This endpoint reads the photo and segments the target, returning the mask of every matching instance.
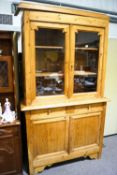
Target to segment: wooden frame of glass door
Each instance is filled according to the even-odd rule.
[[[45,99],[50,101],[50,98],[56,101],[61,100],[61,99],[64,100],[68,95],[69,88],[68,87],[68,71],[69,55],[69,25],[58,24],[48,23],[32,22],[31,21],[30,40],[31,45],[30,48],[30,61],[31,69],[30,67],[31,72],[30,77],[30,82],[31,96],[31,101],[35,100],[33,101],[35,102],[36,100],[36,103],[39,102],[45,103]],[[64,93],[63,95],[45,96],[36,96],[36,83],[35,76],[36,78],[35,71],[35,67],[36,65],[35,60],[36,56],[35,51],[35,31],[39,29],[39,28],[56,29],[61,29],[64,33],[65,31],[65,52],[64,69],[64,79],[65,77],[64,86]]]
[[[102,81],[103,79],[103,74],[105,69],[105,65],[103,65],[104,60],[103,57],[104,53],[103,55],[104,49],[104,30],[102,28],[88,27],[83,26],[71,25],[70,28],[70,39],[71,43],[70,48],[70,77],[69,81],[70,80],[69,84],[70,88],[69,95],[70,98],[84,98],[89,97],[87,98],[92,97],[100,97],[102,93],[104,88],[103,85]],[[74,93],[73,94],[74,82],[74,71],[75,55],[75,33],[79,31],[92,32],[97,32],[100,37],[99,44],[99,52],[98,65],[98,69],[97,86],[97,91],[93,92]]]
[[[12,92],[13,90],[13,77],[12,62],[12,56],[0,56],[0,62],[6,62],[8,70],[4,70],[6,71],[6,75],[8,78],[8,83],[7,81],[8,86],[7,86],[3,87],[5,86],[0,87],[0,91],[1,93]],[[0,77],[4,79],[6,77]]]

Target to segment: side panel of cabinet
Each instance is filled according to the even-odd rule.
[[[80,148],[86,149],[85,148],[85,147],[89,146],[94,146],[99,145],[100,132],[101,120],[101,112],[96,112],[98,113],[92,113],[79,115],[75,115],[70,118],[70,126],[71,146],[70,144],[71,152],[76,151]]]

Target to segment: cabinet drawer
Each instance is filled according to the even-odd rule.
[[[88,104],[86,105],[72,106],[64,108],[60,108],[48,109],[33,111],[31,111],[31,120],[36,120],[41,118],[42,119],[56,118],[57,117],[68,116],[78,114],[82,114],[92,112],[98,112],[103,111],[104,107],[104,104],[102,103],[99,103],[95,104]]]
[[[78,114],[80,114],[92,112],[96,112],[103,111],[104,107],[103,108],[103,103],[99,103],[101,104],[92,104],[82,105],[70,107],[67,108],[67,113],[71,115]]]
[[[8,137],[19,136],[19,127],[1,127],[0,130],[0,139]]]
[[[55,118],[59,117],[66,116],[66,112],[65,108],[58,108],[54,109],[50,109],[42,110],[32,111],[31,114],[31,120],[41,119],[39,118],[43,119],[50,118]]]

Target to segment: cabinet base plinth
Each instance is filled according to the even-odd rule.
[[[92,154],[88,157],[91,159],[99,159],[98,153],[94,153],[96,154]]]
[[[40,172],[44,171],[45,168],[48,168],[54,165],[54,163],[49,164],[47,165],[48,164],[41,166],[39,166],[35,168],[33,166],[33,169],[32,169],[29,174],[32,175],[36,175],[38,173],[42,173]],[[83,155],[83,156],[77,158],[88,158],[89,157],[91,159],[99,159],[100,157],[99,158],[99,154],[97,151],[97,153],[86,155],[88,156]],[[67,159],[67,158],[64,160],[60,160],[62,161],[59,160],[54,162],[57,163],[57,162],[60,163],[58,162],[68,161],[72,159],[72,160],[76,158],[76,157],[72,158]],[[30,173],[33,172],[35,173]]]
[[[34,171],[35,173],[36,175],[36,173],[40,173],[47,167],[45,166],[38,166],[40,167],[36,167]],[[30,174],[33,175],[34,175],[34,174]]]

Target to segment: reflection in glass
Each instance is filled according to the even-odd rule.
[[[35,47],[36,51],[36,94],[42,96],[46,95],[50,95],[63,94],[64,92],[64,56],[65,58],[64,49],[64,32],[63,34],[62,30],[54,29],[48,29],[42,28],[37,31],[36,32],[36,39],[35,37],[36,45]]]
[[[89,92],[96,91],[97,87],[97,83],[98,65],[98,56],[99,48],[98,50],[99,44],[99,37],[98,33],[94,32],[83,32],[79,31],[81,32],[76,33],[75,48],[75,57],[74,74],[74,91],[75,93],[80,92]]]
[[[63,94],[64,89],[63,85],[64,81],[62,77],[56,76],[55,77],[53,76],[51,77],[47,76],[45,77],[37,77],[36,79],[37,91],[37,95],[50,95]]]
[[[58,29],[53,29],[41,28],[37,31],[36,32],[36,39],[35,37],[36,44],[35,42],[36,46],[64,46],[64,34],[62,30]]]
[[[8,73],[7,75],[8,71],[8,63],[5,61],[0,61],[0,87],[8,87]]]

